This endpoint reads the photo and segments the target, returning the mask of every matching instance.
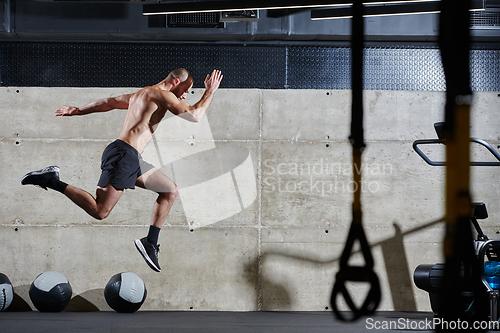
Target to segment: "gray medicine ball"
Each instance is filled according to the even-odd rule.
[[[147,291],[143,280],[135,274],[130,272],[126,272],[113,275],[105,287],[104,294],[106,301],[111,308],[117,312],[130,313],[137,311],[141,307],[145,300],[147,295]]]
[[[67,306],[71,299],[72,293],[72,289],[66,277],[61,273],[49,271],[41,274],[34,280],[29,289],[29,295],[31,300],[38,311],[43,312],[60,312]]]
[[[14,292],[13,287],[10,281],[6,275],[2,273],[0,273],[0,311],[4,311],[5,310],[9,307],[12,302],[14,296]]]

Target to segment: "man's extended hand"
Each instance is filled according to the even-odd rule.
[[[208,73],[204,82],[205,84],[206,89],[208,92],[213,94],[218,89],[223,77],[220,70],[214,70],[211,77]]]
[[[79,108],[71,106],[68,106],[62,105],[63,108],[55,110],[55,116],[68,116],[79,115]]]

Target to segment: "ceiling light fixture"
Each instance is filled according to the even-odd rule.
[[[278,0],[229,0],[225,1],[208,1],[186,2],[147,4],[143,5],[143,15],[150,15],[172,14],[223,11],[227,12],[234,11],[269,9],[269,10],[276,9],[311,8],[345,6],[352,5],[352,2],[344,0],[290,0],[286,1]],[[435,2],[435,0],[388,0],[384,1],[378,0],[364,0],[363,4],[403,4],[427,2]]]
[[[422,14],[440,13],[440,1],[434,1],[436,0],[423,3],[394,4],[378,6],[365,6],[364,11],[364,17],[383,16],[409,15]],[[311,19],[314,20],[333,19],[352,18],[352,8],[350,7],[311,10]],[[473,0],[471,11],[479,11],[484,10],[482,0],[477,1]]]

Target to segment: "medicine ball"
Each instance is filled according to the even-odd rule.
[[[128,272],[124,272],[113,276],[109,281],[105,287],[104,294],[106,301],[111,308],[117,312],[130,313],[137,311],[142,305],[146,299],[147,293],[145,285],[142,279],[134,273]]]
[[[66,277],[62,273],[48,271],[41,274],[34,280],[29,289],[29,295],[31,300],[38,311],[43,312],[60,312],[67,306],[71,299],[72,293],[72,289]]]
[[[5,310],[9,307],[12,302],[14,295],[13,287],[10,281],[6,275],[1,273],[0,274],[0,311],[4,311]]]

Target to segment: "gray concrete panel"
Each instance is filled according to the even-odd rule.
[[[346,141],[350,134],[351,100],[350,91],[300,90],[274,91],[263,91],[263,138],[267,140],[310,141]],[[440,92],[408,91],[364,91],[364,97],[365,119],[364,118],[365,139],[371,141],[402,140],[414,140],[426,137],[436,138],[433,126],[434,122],[443,121],[444,93]]]
[[[495,116],[500,102],[500,97],[498,92],[483,92],[479,93],[474,93],[473,98],[471,114],[471,136],[483,139],[489,141],[500,141],[500,135],[498,129],[498,120]]]
[[[313,309],[331,309],[330,298],[344,244],[347,237],[348,227],[329,227],[327,228],[308,228],[266,229],[262,231],[262,303],[265,310],[299,309],[306,311]],[[405,229],[396,224],[382,228],[366,228],[365,233],[370,243],[375,263],[375,270],[380,280],[383,295],[379,310],[389,309],[395,307],[401,308],[407,311],[430,311],[427,293],[417,289],[413,284],[413,271],[419,264],[440,262],[442,230],[443,223],[432,221],[420,221],[419,225]],[[349,283],[347,286],[355,302],[361,302],[368,291],[369,285],[365,283]],[[354,246],[350,265],[364,265],[364,260],[358,247]],[[349,309],[341,296],[337,301],[340,311]]]
[[[4,119],[4,125],[0,130],[0,136],[9,138],[17,136],[21,138],[54,139],[86,139],[90,138],[107,140],[111,140],[117,137],[126,114],[126,110],[94,114],[90,117],[55,117],[55,110],[63,105],[76,106],[83,106],[97,99],[115,96],[133,92],[138,89],[122,88],[92,88],[88,89],[70,88],[51,88],[1,87],[0,92],[0,97],[4,103],[0,113]]]
[[[0,110],[0,114],[4,120],[4,125],[0,130],[0,137],[78,139],[86,139],[90,138],[108,140],[116,138],[119,133],[126,114],[126,110],[116,110],[112,112],[97,113],[84,117],[55,117],[54,111],[63,105],[82,106],[98,99],[133,93],[139,89],[131,88],[57,88],[57,92],[52,88],[1,87],[0,92],[0,99],[5,103]],[[160,141],[199,140],[257,140],[259,135],[260,94],[258,90],[252,89],[238,91],[220,89],[215,97],[206,117],[198,124],[174,117],[169,113],[160,124],[156,134],[156,139]],[[185,101],[194,105],[204,93],[204,89],[193,89]]]
[[[432,167],[428,165],[413,151],[411,142],[369,142],[363,156],[366,166],[363,170],[362,196],[365,224],[372,226],[392,225],[393,221],[405,226],[413,226],[417,221],[438,219],[444,215],[444,167]],[[430,147],[426,152],[437,158],[444,150],[439,147]]]
[[[105,302],[103,291],[108,281],[114,274],[130,271],[142,278],[146,286],[148,294],[142,310],[162,309],[179,310],[256,310],[257,269],[254,265],[254,261],[257,256],[257,233],[256,229],[240,228],[203,229],[190,232],[188,228],[168,227],[161,232],[159,262],[162,269],[162,273],[156,273],[149,268],[135,248],[133,239],[143,237],[148,229],[139,227],[124,228],[119,226],[97,227],[84,226],[64,227],[21,227],[1,227],[0,241],[11,249],[9,256],[5,258],[2,272],[10,278],[16,293],[34,309],[28,294],[29,286],[37,275],[45,271],[56,271],[65,275],[73,288],[73,309],[81,311],[84,304],[88,309],[91,304],[100,310],[111,310]]]
[[[346,140],[349,134],[350,96],[350,91],[303,90],[264,90],[262,94],[263,104],[262,137],[266,140],[307,141],[325,141],[329,140],[340,141]]]
[[[281,143],[264,143],[263,154],[263,176],[262,191],[263,225],[298,226],[315,226],[344,225],[351,220],[351,205],[354,186],[352,180],[351,147],[346,143],[330,143],[328,148],[325,143]],[[443,213],[443,176],[444,168],[432,168],[422,161],[412,150],[411,143],[387,142],[368,142],[364,157],[364,164],[360,171],[363,177],[361,187],[366,224],[374,226],[385,225],[396,219],[405,225],[410,225],[419,218],[430,219],[441,217]]]
[[[263,225],[297,226],[325,226],[337,224],[347,214],[346,210],[350,207],[351,193],[348,189],[351,179],[343,176],[344,169],[351,170],[349,157],[350,147],[347,143],[324,143],[320,142],[302,143],[276,142],[276,143],[263,143],[262,160],[262,219]]]
[[[392,140],[396,141],[407,140],[415,140],[425,138],[437,138],[433,125],[435,122],[444,121],[444,99],[445,95],[441,92],[410,91],[364,91],[364,97],[365,119],[364,118],[365,139],[369,141],[383,141]]]
[[[260,90],[254,89],[243,89],[239,90],[227,89],[220,89],[216,94],[207,113],[207,118],[215,140],[255,140],[259,139],[259,126],[262,98]],[[196,94],[193,95],[194,99],[201,97],[202,90],[195,90]]]

